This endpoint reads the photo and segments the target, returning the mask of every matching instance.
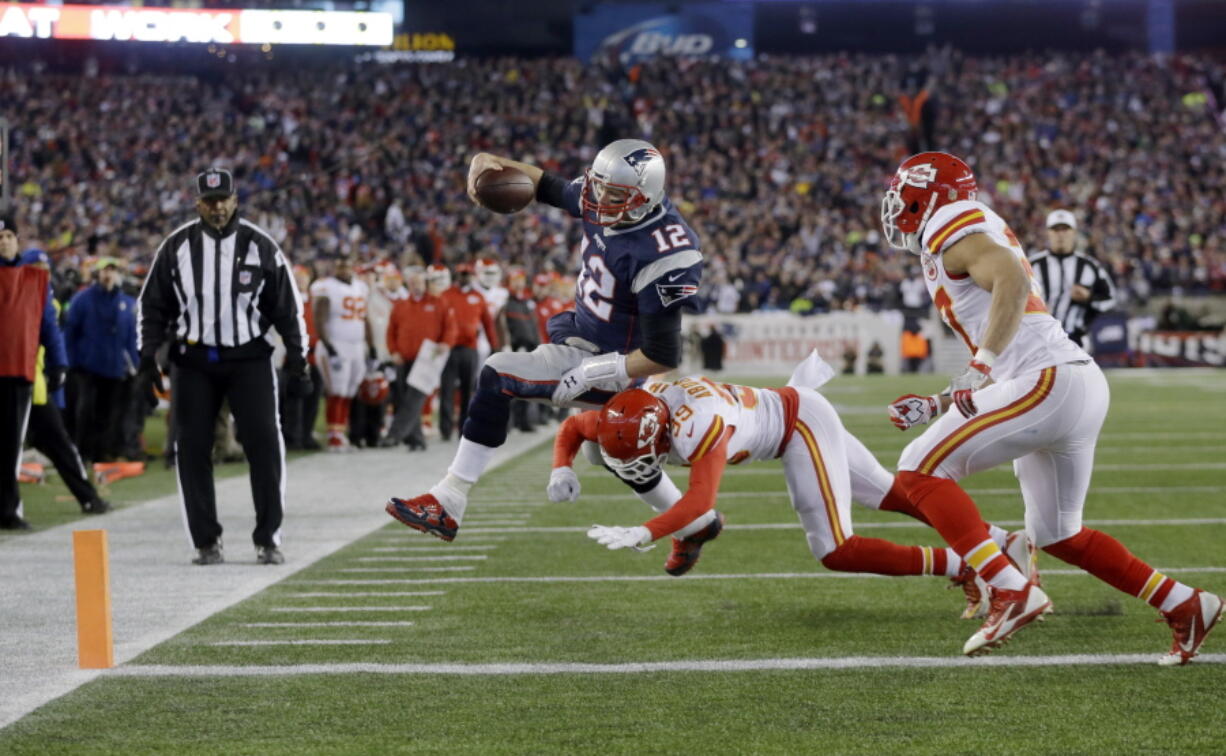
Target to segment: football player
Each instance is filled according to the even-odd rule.
[[[799,516],[811,552],[829,570],[897,575],[942,575],[954,578],[962,569],[962,561],[952,549],[898,545],[888,541],[852,534],[850,507],[855,487],[847,453],[848,435],[831,403],[814,389],[791,386],[778,389],[763,389],[719,383],[696,375],[668,383],[658,382],[617,394],[600,412],[587,412],[569,419],[558,437],[548,493],[554,501],[578,498],[578,482],[570,465],[584,440],[597,441],[603,464],[625,482],[642,485],[662,476],[662,462],[691,466],[688,490],[682,495],[670,481],[666,484],[675,493],[655,517],[636,527],[593,526],[588,535],[610,549],[647,548],[653,541],[673,534],[672,549],[664,568],[671,575],[682,575],[697,562],[703,544],[719,536],[724,518],[713,509],[725,466],[780,457],[792,504]],[[858,470],[859,484],[878,470]],[[890,475],[881,468],[888,490]]]
[[[912,503],[989,585],[989,617],[965,644],[966,654],[987,652],[1051,607],[1043,590],[1012,566],[986,532],[973,502],[955,481],[1012,460],[1022,491],[1027,532],[1039,548],[1156,607],[1175,638],[1161,665],[1187,664],[1221,616],[1223,603],[1220,597],[1180,583],[1138,559],[1113,537],[1082,525],[1082,515],[1093,466],[1093,451],[1109,405],[1109,386],[1101,370],[1048,313],[1017,237],[997,214],[976,199],[978,185],[968,164],[950,154],[930,152],[909,157],[900,165],[882,201],[881,220],[888,243],[919,255],[925,283],[941,317],[966,345],[972,357],[964,372],[941,395],[905,395],[888,406],[891,419],[900,429],[933,423],[901,453],[898,478]]]
[[[506,304],[510,295],[509,287],[503,285],[503,268],[494,257],[484,256],[477,259],[474,265],[473,288],[481,294],[485,300],[491,319],[496,322],[502,309]],[[478,365],[483,364],[491,352],[491,346],[488,339],[481,332],[477,347]]]
[[[575,294],[575,309],[556,314],[549,322],[549,341],[530,352],[494,353],[483,366],[455,458],[446,475],[426,493],[409,499],[392,498],[385,509],[404,524],[448,541],[454,539],[467,505],[468,493],[506,438],[511,399],[522,398],[564,407],[598,407],[633,381],[677,367],[681,358],[681,305],[698,291],[703,264],[698,238],[665,195],[665,159],[649,142],[627,139],[613,142],[598,152],[585,174],[570,181],[539,168],[486,153],[475,155],[469,169],[468,192],[477,201],[475,181],[483,172],[511,165],[534,181],[536,200],[562,209],[583,223],[582,268]]]
[[[332,275],[316,281],[310,288],[315,322],[319,330],[315,359],[323,379],[326,398],[327,448],[329,452],[343,452],[349,449],[347,434],[351,404],[367,371],[367,358],[374,359],[375,351],[372,330],[367,317],[368,288],[364,282],[355,279],[352,258],[342,257],[336,260]]]

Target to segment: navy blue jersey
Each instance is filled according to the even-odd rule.
[[[575,336],[593,344],[602,352],[630,353],[641,344],[639,316],[660,314],[678,309],[685,300],[698,292],[703,266],[698,237],[667,199],[642,221],[632,226],[613,228],[590,223],[580,209],[581,178],[567,184],[564,194],[564,209],[575,217],[583,219],[584,233],[581,247],[583,266],[577,282],[574,311],[561,313],[548,322],[550,341],[562,345]]]

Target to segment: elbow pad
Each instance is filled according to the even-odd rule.
[[[681,314],[678,309],[654,315],[645,315],[641,316],[642,354],[652,361],[670,368],[676,368],[680,363],[682,354],[681,339]]]

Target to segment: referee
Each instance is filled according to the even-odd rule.
[[[211,454],[215,421],[225,399],[236,420],[238,437],[248,458],[256,518],[253,539],[259,564],[281,564],[285,560],[279,549],[284,502],[285,453],[277,410],[277,386],[269,329],[275,327],[286,345],[287,390],[296,397],[310,392],[303,307],[289,266],[277,243],[258,226],[240,217],[232,173],[215,167],[196,176],[195,184],[197,219],[178,227],[160,244],[139,298],[140,372],[145,389],[161,383],[155,356],[161,343],[169,339],[178,483],[190,537],[198,555],[192,562],[201,565],[222,563],[222,528],[217,518]]]
[[[1077,222],[1072,212],[1061,209],[1050,212],[1046,220],[1048,247],[1029,259],[1043,293],[1043,297],[1051,313],[1075,342],[1084,347],[1090,325],[1099,314],[1109,311],[1115,306],[1113,285],[1109,273],[1097,260],[1087,254],[1077,251]]]

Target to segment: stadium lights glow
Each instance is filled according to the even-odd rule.
[[[0,6],[0,37],[203,43],[232,44],[293,44],[371,46],[386,46],[392,44],[394,22],[390,13],[322,11],[237,9],[232,10],[113,6],[61,5],[57,6],[14,3]]]

